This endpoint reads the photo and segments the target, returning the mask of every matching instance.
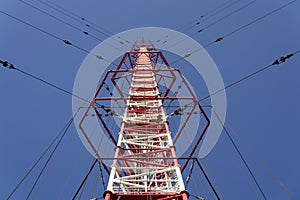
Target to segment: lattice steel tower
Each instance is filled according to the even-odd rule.
[[[157,50],[149,41],[142,40],[135,43],[130,51],[125,53],[116,69],[107,71],[107,72],[99,86],[91,105],[94,109],[107,135],[115,143],[115,152],[112,164],[110,167],[110,173],[107,188],[103,195],[105,200],[149,199],[156,200],[179,199],[186,200],[190,196],[186,190],[182,176],[182,172],[198,147],[204,133],[208,127],[209,121],[188,83],[184,78],[178,69],[171,68],[163,55],[161,51]],[[192,114],[197,113],[205,118],[205,124],[202,130],[194,140],[193,145],[188,150],[188,160],[181,166],[179,165],[175,148],[173,143],[181,137],[187,137],[182,135],[185,127]],[[183,111],[187,111],[186,117],[181,118],[182,125],[176,129],[176,133],[171,133],[168,121],[168,117],[183,115]],[[106,117],[111,117],[120,118],[121,125],[118,134],[114,133],[112,126],[106,119]],[[181,106],[177,103],[177,108],[170,108],[168,115],[163,103],[169,102],[169,104],[175,101],[179,101],[186,102],[185,106]],[[190,94],[186,96],[180,96],[178,91],[183,88]],[[112,104],[118,106],[114,111]],[[114,90],[109,87],[109,81]],[[102,155],[97,155],[100,160]],[[105,97],[107,93],[111,96]],[[175,85],[177,91],[174,92]],[[180,85],[175,83],[179,81]]]

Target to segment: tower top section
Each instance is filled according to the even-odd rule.
[[[143,40],[139,40],[135,41],[135,42],[132,47],[130,51],[138,51],[142,52],[147,51],[153,51],[153,50],[155,51],[156,50],[155,46],[150,42],[152,41],[141,39]]]

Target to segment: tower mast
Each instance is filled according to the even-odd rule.
[[[144,42],[140,43],[136,43],[135,49],[137,57],[134,64],[130,88],[126,102],[126,107],[119,135],[113,163],[111,169],[107,190],[104,194],[105,200],[110,200],[120,196],[123,200],[130,199],[147,199],[151,196],[152,199],[172,199],[175,197],[187,200],[188,193],[186,192],[172,139],[162,102],[155,75],[153,68],[153,64],[150,58],[149,49],[150,45]]]
[[[103,163],[106,170],[109,174],[108,186],[102,196],[106,200],[131,200],[135,199],[148,200],[167,200],[172,199],[187,200],[189,196],[184,184],[182,173],[198,148],[201,140],[209,125],[209,119],[197,99],[190,86],[178,69],[171,68],[161,51],[156,49],[149,40],[136,41],[130,51],[125,53],[116,69],[107,71],[79,125],[82,132],[98,159]],[[106,133],[115,146],[114,156],[109,170],[97,150],[86,133],[83,126],[86,117],[93,108]],[[183,137],[192,138],[184,150],[188,157],[182,166],[179,165],[174,144]],[[168,120],[169,117],[177,117],[177,128],[170,129]],[[116,120],[107,120],[108,117],[121,118],[119,133],[115,133]],[[194,130],[186,132],[185,126],[199,126],[201,122],[203,126],[202,131]],[[188,123],[193,114],[198,114],[198,122]],[[169,106],[177,100],[173,109]],[[119,108],[119,114],[112,108]],[[178,90],[186,90],[181,94]],[[113,92],[108,86],[113,86]],[[168,107],[170,113],[166,114]],[[181,106],[181,102],[186,105]]]

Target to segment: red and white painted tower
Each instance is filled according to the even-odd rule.
[[[201,140],[209,124],[208,118],[204,112],[188,83],[178,69],[171,68],[161,51],[157,50],[149,41],[137,41],[129,52],[125,53],[116,69],[108,71],[101,82],[90,106],[88,110],[93,107],[107,135],[115,145],[115,151],[113,161],[111,166],[107,188],[103,195],[106,200],[113,200],[120,199],[124,200],[141,199],[163,200],[172,199],[180,199],[184,200],[188,199],[189,194],[186,190],[182,176],[182,172],[198,147]],[[178,161],[174,144],[180,137],[186,137],[183,133],[188,121],[195,112],[203,116],[205,123],[204,127],[194,140],[193,145],[189,150],[186,161],[181,166]],[[185,117],[181,119],[182,123],[175,133],[170,132],[168,117],[183,115],[183,111],[187,111]],[[164,102],[171,102],[174,101],[181,101],[186,102],[185,106],[178,105],[171,113],[166,114],[166,108],[164,108]],[[117,133],[112,130],[116,129],[111,127],[105,117],[117,117],[121,119],[121,126]],[[176,86],[178,90],[184,87],[189,95],[181,96],[173,88],[179,80],[180,85]],[[106,104],[103,102],[113,102],[119,109],[122,113],[116,112],[110,104]],[[113,87],[114,91],[108,87],[109,83]],[[96,154],[100,161],[102,155]],[[105,94],[111,94],[107,98]],[[96,151],[96,147],[92,147]]]

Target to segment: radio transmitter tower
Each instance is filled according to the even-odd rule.
[[[187,200],[190,196],[185,187],[182,173],[196,150],[209,124],[209,120],[189,85],[179,70],[170,67],[162,52],[158,50],[148,41],[135,41],[135,43],[129,52],[125,53],[116,69],[107,71],[96,92],[88,110],[93,108],[107,135],[115,145],[115,153],[109,173],[107,188],[103,195],[104,200],[131,200],[135,199],[146,200],[159,200],[178,199]],[[188,137],[185,129],[192,114],[198,114],[204,124],[203,129],[193,139],[192,145],[187,150],[185,162],[179,163],[174,144],[182,137]],[[169,117],[175,117],[180,124],[173,133],[168,121]],[[120,128],[115,132],[117,125],[108,120],[109,117],[121,122]],[[180,95],[180,90],[186,90],[185,96]],[[102,155],[97,154],[99,161]],[[97,148],[92,146],[95,153]],[[184,103],[185,105],[178,105]]]

